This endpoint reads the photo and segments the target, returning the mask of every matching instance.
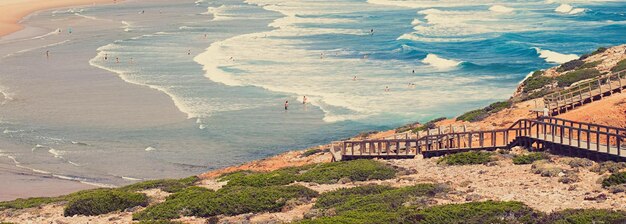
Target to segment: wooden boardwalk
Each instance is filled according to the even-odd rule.
[[[549,117],[534,120],[522,119],[505,129],[486,131],[459,132],[441,133],[413,138],[408,137],[399,139],[376,139],[349,141],[333,142],[331,149],[334,161],[377,158],[386,159],[408,159],[413,158],[420,154],[426,158],[467,151],[484,150],[509,149],[515,146],[521,146],[571,155],[588,157],[599,160],[605,160],[626,161],[626,129],[622,128],[585,123]]]
[[[551,115],[556,115],[594,101],[599,100],[606,96],[609,96],[616,92],[622,92],[626,87],[626,70],[619,71],[621,72],[610,73],[572,86],[564,90],[544,96],[544,104]]]

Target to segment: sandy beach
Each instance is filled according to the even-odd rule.
[[[5,0],[0,2],[0,37],[20,30],[24,27],[20,22],[23,18],[32,13],[42,10],[73,6],[98,4],[103,3],[112,3],[114,0]]]

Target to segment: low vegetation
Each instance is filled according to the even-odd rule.
[[[617,65],[612,68],[611,71],[614,72],[619,72],[625,70],[626,70],[626,59],[624,59],[617,63]]]
[[[505,109],[511,107],[512,103],[509,101],[500,101],[502,102],[497,102],[493,103],[486,107],[482,109],[476,110],[471,111],[461,115],[461,116],[457,117],[456,121],[464,121],[473,122],[480,121],[484,119],[493,113],[496,113]]]
[[[374,179],[384,180],[394,178],[397,170],[383,163],[371,160],[355,160],[353,161],[316,164],[298,167],[291,167],[269,172],[258,172],[242,171],[221,176],[221,180],[228,181],[227,187],[232,186],[252,186],[256,187],[280,185],[286,185],[296,181],[305,182],[312,182],[322,184],[334,183],[343,178],[347,178],[352,181],[362,181]]]
[[[123,191],[127,191],[131,192],[157,188],[170,193],[174,193],[192,185],[200,179],[194,175],[190,177],[181,179],[170,179],[152,180],[141,182],[123,187],[119,189]]]
[[[417,133],[419,132],[428,130],[437,128],[437,127],[436,123],[447,119],[446,117],[441,117],[429,121],[423,125],[412,130],[412,133]]]
[[[569,210],[560,211],[547,215],[542,219],[541,223],[560,224],[576,224],[599,223],[626,223],[626,212],[622,211],[615,211],[600,209],[567,209]]]
[[[573,84],[574,83],[584,80],[596,77],[600,75],[600,73],[597,69],[593,68],[587,68],[585,69],[581,69],[566,73],[555,78],[557,79],[559,88],[560,87],[567,87]]]
[[[543,76],[544,71],[535,71],[532,75],[525,80],[524,79],[523,86],[524,86],[523,91],[525,93],[531,93],[546,86],[547,85],[552,83],[553,79],[549,77]]]
[[[488,201],[486,202],[474,202],[462,204],[455,204],[436,206],[420,210],[405,212],[402,216],[402,223],[422,223],[437,224],[460,223],[534,223],[537,218],[541,217],[541,213],[536,211],[520,202],[500,202]]]
[[[607,162],[598,163],[591,167],[590,171],[600,174],[609,173],[614,173],[618,172],[623,169],[626,169],[626,164],[625,162],[621,162],[605,161]]]
[[[561,73],[564,72],[571,71],[577,69],[586,63],[584,61],[579,59],[574,59],[576,60],[567,61],[569,62],[564,63],[558,67],[556,71]]]
[[[621,185],[626,184],[626,172],[619,172],[617,173],[611,174],[610,176],[602,181],[602,185],[605,187],[608,187],[617,185]]]
[[[179,218],[181,216],[186,216],[209,217],[219,215],[234,215],[258,212],[276,212],[281,210],[286,204],[291,199],[301,198],[310,199],[319,195],[314,191],[302,186],[295,185],[293,186],[275,186],[257,187],[239,186],[224,188],[214,191],[199,187],[190,187],[171,195],[162,203],[150,206],[145,210],[134,214],[132,219],[139,220],[166,220]]]
[[[585,54],[580,57],[579,60],[583,60],[587,59],[587,58],[597,54],[603,53],[607,50],[609,49],[605,47],[599,47],[598,49],[593,52],[589,54]]]
[[[513,163],[517,165],[530,164],[531,164],[536,161],[541,160],[549,159],[549,155],[547,153],[541,152],[534,152],[530,153],[521,155],[518,155],[513,158]]]
[[[158,188],[171,193],[179,191],[192,185],[199,180],[196,176],[186,178],[178,179],[152,180],[138,183],[115,189],[105,188],[81,191],[64,196],[54,197],[43,197],[24,199],[19,199],[12,201],[0,202],[0,210],[9,209],[21,209],[37,207],[47,204],[66,202],[64,213],[67,216],[80,215],[97,215],[139,206],[147,206],[148,199],[145,194],[135,192],[147,189]]]
[[[493,153],[489,152],[471,151],[472,152],[466,152],[448,155],[443,157],[438,160],[437,164],[454,165],[466,165],[481,164],[485,164],[494,161]]]
[[[115,189],[95,189],[81,192],[72,196],[68,203],[64,209],[64,216],[84,215],[91,216],[109,213],[115,211],[119,211],[138,206],[147,206],[149,199],[145,194],[128,192]]]
[[[324,151],[318,148],[312,148],[307,150],[300,156],[303,157],[308,157],[316,154],[321,153]]]

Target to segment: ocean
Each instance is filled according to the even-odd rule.
[[[626,1],[507,1],[485,0],[470,1],[394,0],[220,0],[176,1],[150,0],[146,1],[128,1],[112,5],[45,11],[29,17],[26,22],[41,28],[40,36],[0,40],[0,90],[4,95],[0,108],[0,143],[0,155],[19,167],[68,179],[104,186],[118,186],[145,179],[188,176],[210,170],[266,157],[290,150],[316,146],[367,131],[388,129],[410,122],[424,122],[437,117],[454,117],[465,111],[486,106],[492,102],[508,99],[518,85],[529,73],[569,61],[603,46],[623,44],[626,31]],[[41,71],[42,67],[30,62],[45,51],[76,56],[76,64],[66,64],[56,72],[73,72],[72,67],[83,66],[109,73],[137,88],[143,87],[166,94],[186,119],[182,122],[151,124],[130,127],[101,121],[95,123],[66,120],[47,120],[45,111],[24,110],[31,101],[23,99],[11,84],[16,76]],[[62,91],[65,85],[77,85],[73,80],[54,77],[55,82],[45,87]],[[88,82],[79,82],[83,91],[71,94],[90,95]],[[107,107],[107,101],[85,105],[76,103],[76,107]],[[289,111],[284,110],[284,102],[289,100]],[[54,111],[58,105],[50,103],[49,110]],[[301,104],[305,95],[308,104]]]

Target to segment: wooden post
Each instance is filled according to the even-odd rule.
[[[599,79],[597,80],[599,88],[600,99],[604,98],[603,97],[603,94],[602,89],[601,80]]]

